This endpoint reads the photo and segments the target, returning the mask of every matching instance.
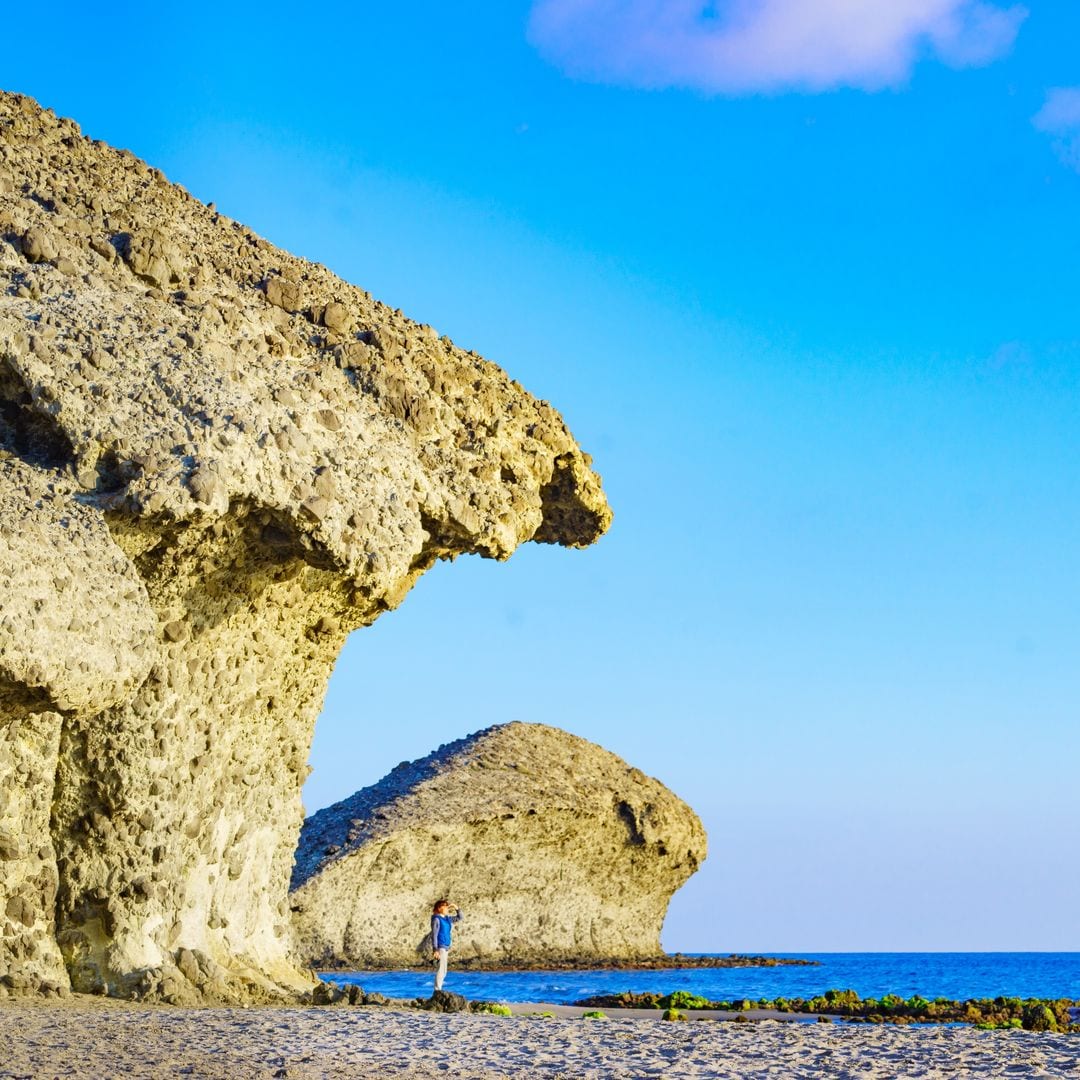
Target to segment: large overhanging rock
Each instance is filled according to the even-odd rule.
[[[650,960],[661,955],[660,932],[671,897],[707,855],[704,829],[694,812],[667,788],[601,747],[553,727],[512,722],[449,744],[423,759],[400,765],[377,784],[308,818],[302,831],[290,896],[300,951],[314,967],[414,965],[431,947],[426,935],[433,901],[449,896],[467,913],[454,938],[456,962],[522,965]]]
[[[584,547],[604,532],[611,518],[597,478],[556,412],[484,360],[369,298],[322,267],[291,257],[196,200],[128,153],[93,142],[25,97],[0,96],[0,622],[0,990],[73,986],[75,990],[182,1001],[290,996],[312,986],[293,956],[287,897],[312,728],[345,635],[394,607],[433,562],[468,552],[503,560],[528,539]]]

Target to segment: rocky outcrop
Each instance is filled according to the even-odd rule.
[[[333,663],[347,634],[393,608],[431,564],[466,552],[503,560],[528,539],[579,547],[594,542],[611,520],[598,480],[556,412],[487,362],[312,264],[293,258],[195,199],[127,152],[110,149],[22,96],[0,95],[0,630],[0,991],[47,986],[164,1000],[246,1000],[302,993],[312,981],[294,959],[286,894],[302,813],[300,798],[313,726]]]
[[[415,965],[431,947],[426,935],[433,901],[445,895],[466,913],[455,934],[454,963],[533,965],[651,959],[661,956],[660,932],[671,896],[705,860],[706,838],[696,814],[667,788],[601,747],[553,727],[512,722],[446,745],[424,759],[400,765],[377,784],[308,818],[302,830],[290,896],[300,951],[316,968]]]

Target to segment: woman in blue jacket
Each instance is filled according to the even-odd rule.
[[[431,922],[431,936],[433,959],[437,964],[434,986],[435,991],[441,990],[447,971],[448,953],[452,943],[452,926],[461,919],[462,914],[456,905],[451,905],[447,899],[441,899],[434,904]]]

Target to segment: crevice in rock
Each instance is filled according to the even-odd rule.
[[[458,555],[471,550],[466,537],[457,534],[451,525],[443,520],[439,520],[421,509],[420,515],[422,528],[428,537],[421,550],[413,560],[411,566],[413,570],[425,571],[440,560],[452,560]]]
[[[618,802],[616,808],[618,815],[627,827],[628,835],[628,843],[632,846],[645,846],[645,835],[640,828],[637,813],[629,803],[623,800]]]
[[[36,408],[29,388],[13,366],[8,356],[0,354],[0,448],[21,458],[31,464],[47,468],[60,468],[74,464],[75,456],[71,442],[53,418]]]
[[[55,705],[45,688],[30,687],[23,684],[11,685],[0,684],[0,723],[7,726],[20,720],[29,714],[55,710]]]
[[[42,195],[36,192],[30,192],[27,197],[48,213],[56,213],[57,209],[57,205],[54,199],[50,197]]]
[[[98,460],[96,464],[97,480],[96,491],[101,494],[111,494],[124,489],[137,470],[131,463],[122,462],[115,451],[110,449],[105,451]]]
[[[61,727],[57,770],[54,776],[50,818],[50,839],[57,868],[57,881],[54,910],[57,944],[69,978],[77,991],[101,993],[105,988],[88,972],[83,970],[80,962],[89,950],[89,938],[85,929],[92,926],[105,927],[108,915],[104,895],[96,901],[74,895],[66,865],[71,854],[63,841],[91,842],[96,832],[95,823],[107,821],[109,809],[90,780],[94,772],[87,767],[90,757],[86,742],[88,727],[74,726],[66,716]],[[80,811],[75,827],[64,812],[64,806],[78,803]]]

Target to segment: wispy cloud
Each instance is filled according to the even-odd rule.
[[[1035,127],[1051,136],[1053,148],[1061,160],[1071,168],[1080,171],[1080,87],[1058,87],[1050,90],[1042,107],[1032,120]]]
[[[874,90],[905,81],[918,59],[930,54],[955,67],[985,65],[1010,49],[1027,11],[1019,6],[1004,7],[982,0],[534,0],[529,29],[530,40],[547,59],[575,77],[642,87],[685,87],[710,93],[733,95],[789,89],[821,91],[843,86]]]

